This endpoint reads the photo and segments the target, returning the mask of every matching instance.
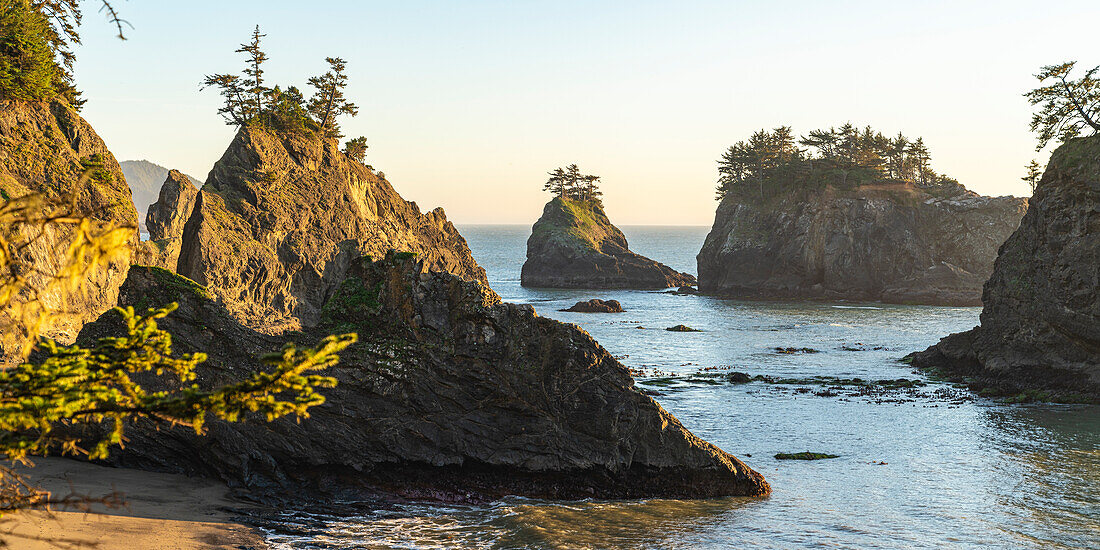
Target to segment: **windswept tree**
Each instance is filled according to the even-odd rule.
[[[365,160],[368,147],[367,142],[367,138],[363,136],[360,136],[349,140],[345,143],[344,152],[348,157],[362,164]]]
[[[1043,149],[1052,142],[1063,143],[1090,130],[1092,135],[1100,131],[1100,81],[1097,77],[1100,66],[1088,70],[1080,79],[1072,79],[1071,74],[1075,67],[1077,61],[1071,61],[1062,64],[1045,66],[1034,76],[1042,83],[1049,83],[1024,94],[1032,106],[1040,106],[1040,110],[1033,115],[1029,128],[1038,135],[1037,151]]]
[[[341,137],[336,118],[344,115],[352,117],[358,115],[358,107],[347,100],[344,94],[348,79],[345,73],[346,63],[343,59],[330,57],[326,59],[331,69],[323,75],[310,78],[308,82],[316,90],[308,104],[308,110],[314,117],[325,134],[334,137]]]
[[[256,116],[264,112],[263,103],[265,98],[271,94],[271,89],[265,86],[263,78],[264,71],[263,64],[269,59],[261,47],[261,41],[266,35],[260,33],[260,27],[256,24],[250,42],[240,45],[235,53],[245,53],[248,57],[246,66],[243,72],[246,78],[241,83],[244,92],[253,104],[250,109]]]
[[[1034,194],[1043,174],[1042,168],[1036,160],[1032,160],[1026,167],[1026,175],[1020,179],[1028,184],[1033,194]]]
[[[263,65],[268,58],[261,48],[261,39],[266,36],[260,33],[258,24],[253,31],[251,42],[239,46],[235,53],[246,53],[248,57],[245,67],[242,71],[244,79],[237,75],[223,73],[205,76],[200,89],[215,88],[223,98],[223,105],[218,111],[230,126],[243,126],[261,118],[264,113],[264,100],[272,95],[273,90],[264,85],[263,75],[265,71]]]
[[[557,168],[547,174],[551,177],[544,183],[543,189],[561,198],[579,201],[590,201],[602,206],[602,193],[599,189],[599,176],[582,173],[577,164],[573,163],[563,168]]]

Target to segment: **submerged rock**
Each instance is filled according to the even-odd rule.
[[[149,238],[135,259],[137,263],[175,270],[180,252],[184,227],[191,213],[199,191],[189,177],[176,170],[169,170],[160,190],[159,198],[149,206],[146,218],[146,227],[149,233]]]
[[[626,238],[621,231],[610,222],[601,205],[592,201],[581,201],[558,197],[548,202],[541,217],[533,226],[532,234],[527,243],[527,258],[521,270],[521,285],[532,287],[608,289],[613,288],[644,289],[662,289],[696,284],[694,276],[676,271],[660,263],[630,251]]]
[[[137,243],[137,217],[126,182],[118,163],[103,141],[85,120],[70,106],[61,100],[45,101],[0,100],[0,203],[34,193],[40,193],[51,206],[72,202],[72,215],[87,217],[99,228],[129,226],[135,229],[131,242]],[[43,334],[70,343],[84,322],[94,319],[114,305],[129,262],[127,257],[93,273],[82,289],[73,292],[60,290],[41,296],[45,306],[59,314],[46,320]],[[43,272],[52,274],[57,272],[68,246],[70,233],[51,228],[19,252],[22,260]],[[3,329],[0,333],[0,357],[23,344],[14,331]],[[32,284],[41,285],[45,277],[31,274]],[[6,326],[0,315],[0,326]]]
[[[595,313],[620,313],[625,311],[617,300],[610,300],[590,299],[592,300],[578,302],[574,305],[567,309],[561,310],[568,312]]]
[[[446,273],[432,272],[410,255],[391,254],[384,261],[355,260],[324,310],[320,327],[293,337],[296,342],[311,343],[328,333],[356,331],[361,341],[341,354],[340,364],[328,373],[340,380],[308,419],[242,424],[208,423],[208,435],[200,438],[184,427],[167,428],[140,421],[128,429],[128,444],[113,458],[122,465],[190,474],[210,475],[260,494],[357,498],[380,491],[409,497],[478,500],[510,495],[550,498],[686,498],[768,494],[769,488],[763,477],[732,456],[695,436],[634,385],[630,372],[580,328],[537,316],[531,307],[503,303],[489,288]],[[268,336],[237,323],[222,306],[186,285],[165,283],[168,271],[134,266],[122,290],[120,304],[150,306],[178,300],[180,308],[160,324],[172,334],[176,353],[206,351],[211,359],[198,370],[201,384],[237,382],[252,371],[259,355],[280,347],[290,336]],[[118,315],[110,313],[83,330],[82,341],[119,333]]]
[[[981,305],[982,285],[991,272],[998,247],[1018,227],[1028,200],[1011,197],[985,197],[951,185],[927,189],[891,183],[843,192],[831,188],[808,196],[798,194],[766,200],[740,194],[729,194],[718,207],[712,229],[698,255],[699,288],[702,292],[738,298],[763,299],[837,299],[948,305]]]
[[[239,320],[252,327],[271,332],[316,324],[325,301],[335,290],[348,266],[362,255],[380,257],[391,248],[416,253],[430,269],[451,272],[467,280],[486,283],[485,272],[473,258],[464,239],[439,208],[423,215],[415,203],[404,201],[385,178],[341,152],[336,139],[322,138],[308,132],[280,134],[258,127],[244,127],[211,171],[185,226],[177,272],[211,288]]]
[[[1100,256],[1100,136],[1071,140],[1054,152],[1018,229],[1001,248],[992,276],[985,285],[980,327],[947,337],[927,350],[910,356],[913,366],[938,370],[945,375],[996,394],[1012,394],[1041,389],[1046,400],[1100,401]]]
[[[839,458],[839,455],[835,455],[823,453],[804,451],[806,452],[792,453],[778,453],[773,457],[778,460],[805,460],[809,461],[826,459]]]
[[[677,332],[702,332],[701,330],[692,328],[683,324],[679,324],[665,329],[666,331]]]

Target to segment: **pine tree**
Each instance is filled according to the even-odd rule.
[[[366,137],[362,136],[347,141],[345,145],[344,152],[348,157],[360,163],[364,163],[368,146]]]
[[[271,89],[265,86],[263,78],[264,71],[263,65],[268,59],[267,55],[261,48],[261,41],[266,35],[260,33],[260,27],[256,24],[250,43],[242,44],[235,52],[248,54],[247,64],[243,72],[246,77],[241,83],[245,95],[251,98],[252,104],[249,110],[255,117],[264,114],[263,101],[271,93]]]
[[[323,75],[310,78],[308,82],[317,90],[309,101],[308,109],[315,118],[326,135],[340,138],[339,127],[336,121],[336,117],[343,115],[354,117],[358,114],[358,107],[354,104],[347,101],[344,94],[348,79],[345,73],[346,63],[343,59],[330,57],[326,59],[331,69]]]
[[[1036,160],[1032,160],[1026,167],[1027,175],[1021,179],[1028,184],[1033,194],[1034,194],[1041,180],[1043,174],[1043,170]]]
[[[1039,142],[1036,151],[1042,150],[1051,142],[1063,143],[1090,130],[1092,134],[1100,133],[1100,78],[1096,78],[1100,72],[1100,65],[1088,71],[1080,79],[1074,80],[1069,76],[1075,66],[1076,60],[1058,65],[1043,66],[1036,77],[1040,82],[1053,81],[1048,85],[1039,87],[1025,94],[1032,106],[1041,106],[1039,111],[1033,115],[1030,125],[1030,130],[1038,134]]]
[[[567,178],[565,170],[559,167],[553,171],[548,173],[550,177],[544,185],[543,190],[548,191],[560,198],[565,198],[566,190],[566,180]]]

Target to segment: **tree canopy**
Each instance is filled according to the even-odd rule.
[[[1039,106],[1039,110],[1033,114],[1029,129],[1037,134],[1039,142],[1036,150],[1043,150],[1050,142],[1063,143],[1088,131],[1094,134],[1100,132],[1100,81],[1097,77],[1100,66],[1088,70],[1078,80],[1071,77],[1077,61],[1072,61],[1061,64],[1044,66],[1035,77],[1044,85],[1024,94],[1032,106]]]
[[[0,7],[0,99],[39,100],[60,97],[79,109],[83,103],[73,83],[72,69],[76,57],[71,47],[80,43],[78,28],[83,18],[78,0],[6,0]],[[123,38],[123,22],[107,0],[101,0],[101,10],[117,28],[119,37]]]
[[[580,173],[578,165],[574,163],[564,168],[558,168],[548,173],[550,177],[544,184],[543,189],[559,197],[573,200],[594,202],[602,207],[602,193],[599,189],[599,176]]]
[[[770,131],[763,129],[729,147],[718,161],[718,178],[717,197],[719,201],[730,193],[744,188],[752,189],[759,197],[793,188],[820,188],[826,186],[857,186],[876,181],[906,182],[921,186],[935,185],[950,179],[936,174],[930,167],[931,155],[922,138],[911,139],[900,133],[891,138],[869,126],[861,129],[847,122],[838,128],[816,129],[797,139],[790,126],[780,126]]]
[[[296,86],[269,86],[264,79],[266,69],[264,65],[269,59],[262,46],[262,40],[265,36],[256,25],[248,42],[240,45],[236,52],[246,54],[246,63],[240,74],[220,73],[205,75],[201,85],[202,89],[215,88],[222,97],[224,102],[218,111],[229,125],[240,127],[253,124],[290,132],[309,131],[335,138],[342,137],[337,119],[342,116],[356,116],[359,108],[343,94],[349,80],[346,74],[346,61],[340,58],[328,57],[329,70],[323,74],[308,79],[308,84],[316,90],[308,101]],[[365,153],[365,137],[362,149],[352,148],[353,153]]]

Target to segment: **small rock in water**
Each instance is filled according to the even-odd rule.
[[[561,311],[571,312],[594,313],[620,313],[624,311],[620,303],[615,300],[610,300],[590,299],[592,300],[577,302],[574,306]]]
[[[736,384],[742,384],[751,382],[754,379],[749,374],[742,372],[735,371],[727,374],[727,378],[728,382]]]
[[[806,452],[792,453],[779,453],[775,455],[775,458],[779,460],[816,460],[838,458],[840,455],[835,455],[805,451]]]
[[[802,353],[807,354],[814,353],[818,353],[819,351],[815,349],[806,347],[801,348],[789,347],[776,347],[775,350],[777,353],[786,354],[791,354]]]
[[[702,332],[701,330],[692,328],[682,324],[666,328],[667,331],[678,332]]]

